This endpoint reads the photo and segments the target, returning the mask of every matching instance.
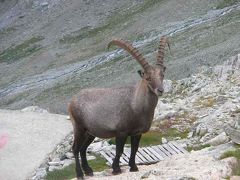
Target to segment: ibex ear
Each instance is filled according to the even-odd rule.
[[[141,78],[142,77],[144,76],[144,72],[142,70],[138,70],[138,72]]]
[[[163,72],[167,71],[166,70],[166,67],[164,65]]]

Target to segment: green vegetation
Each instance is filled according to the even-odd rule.
[[[188,126],[189,128],[197,119],[197,117],[195,115],[191,114],[189,114],[189,112],[184,111],[170,118],[170,120],[167,116],[165,119],[157,120],[153,122],[152,126],[158,128],[160,132],[167,132],[167,134],[169,134],[169,132],[173,132],[172,135],[168,135],[167,136],[174,137],[179,136],[177,137],[185,138],[187,137],[189,130]],[[174,128],[172,128],[177,126],[178,128],[178,130]]]
[[[211,146],[210,144],[204,144],[206,145],[195,146],[191,147],[187,147],[187,149],[190,153],[192,150],[197,151]]]
[[[5,35],[13,32],[17,29],[13,27],[10,27],[6,28],[0,29],[0,36],[3,35]]]
[[[103,33],[107,31],[108,30],[112,30],[112,29],[117,27],[117,25],[122,24],[125,22],[130,20],[135,15],[142,12],[147,9],[159,3],[159,0],[145,0],[143,3],[136,6],[130,7],[124,10],[122,9],[110,17],[109,18],[106,22],[106,23],[98,27],[94,28],[92,28],[88,26],[84,27],[77,31],[72,34],[67,35],[63,37],[63,38],[58,41],[61,43],[76,43],[85,38],[93,37],[100,33]]]
[[[27,98],[29,95],[29,93],[27,92],[21,92],[21,93],[14,95],[13,95],[6,101],[0,102],[0,105],[8,106],[7,105],[15,103],[22,100],[23,99]]]
[[[228,151],[227,150],[224,154],[223,152],[223,155],[219,158],[222,159],[229,157],[234,157],[238,159],[238,163],[237,168],[236,166],[233,170],[233,174],[231,175],[240,176],[240,150],[239,148],[234,150]]]
[[[199,106],[203,108],[208,107],[213,107],[214,104],[216,104],[216,100],[212,97],[208,97],[206,98],[202,96],[200,98],[196,100],[193,104],[196,106]]]
[[[46,180],[64,180],[74,178],[76,176],[75,173],[75,164],[72,164],[68,166],[61,170],[56,170],[48,173],[46,177]]]
[[[238,2],[240,2],[240,0],[222,0],[217,6],[216,8],[219,9],[221,9],[225,7],[231,6]]]
[[[142,135],[139,146],[141,147],[153,145],[158,145],[162,143],[162,137],[164,137],[168,139],[174,139],[172,138],[177,137],[186,138],[188,133],[187,131],[185,132],[181,132],[176,129],[172,128],[171,128],[164,132],[162,132],[150,131]],[[115,144],[115,138],[111,138],[109,142],[111,144]],[[130,138],[129,136],[125,144],[130,144]]]
[[[75,173],[75,164],[72,164],[60,170],[56,170],[48,173],[46,177],[47,180],[64,180],[74,178],[76,176]],[[102,171],[108,168],[108,165],[107,167],[106,163],[105,159],[104,159],[98,155],[94,155],[96,156],[96,159],[88,161],[90,167],[92,168],[94,172]]]
[[[2,52],[0,54],[0,62],[4,62],[11,63],[19,59],[30,55],[34,53],[42,48],[40,45],[36,44],[38,42],[44,39],[42,36],[39,36],[35,37],[30,38],[32,39],[27,40],[21,44],[14,46],[12,46],[8,48]]]
[[[229,157],[235,157],[240,160],[240,149],[234,149],[236,150],[227,151],[224,153],[223,154],[220,158],[221,159],[223,159]]]

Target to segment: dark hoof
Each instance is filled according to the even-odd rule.
[[[87,168],[84,170],[85,174],[85,175],[89,176],[93,176],[93,171],[90,167],[88,168]]]
[[[87,171],[89,172],[85,171],[85,175],[88,176],[93,176],[93,172],[91,171]]]
[[[136,165],[132,167],[130,167],[130,172],[134,172],[138,171],[138,167]]]
[[[118,169],[114,169],[112,173],[114,175],[121,174],[121,172],[122,172],[120,168],[116,168]]]
[[[77,177],[77,180],[84,180],[84,177]]]

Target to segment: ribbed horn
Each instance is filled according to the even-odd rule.
[[[139,51],[129,43],[123,40],[117,39],[113,39],[115,40],[110,41],[108,45],[108,50],[110,46],[115,45],[116,45],[122,48],[132,55],[139,63],[143,68],[145,70],[149,67],[151,66],[148,63]]]
[[[159,65],[163,66],[163,62],[164,56],[165,46],[168,45],[169,50],[170,48],[170,47],[168,39],[165,37],[161,37],[158,50],[157,56],[157,60],[156,64]]]

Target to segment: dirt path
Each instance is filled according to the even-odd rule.
[[[7,110],[0,110],[0,134],[4,133],[7,137],[7,142],[5,146],[0,149],[0,179],[9,180],[16,180],[25,179],[30,176],[37,167],[44,161],[48,154],[52,152],[56,146],[58,144],[71,132],[72,128],[70,121],[66,120],[66,116],[54,114],[34,112],[11,111]]]

